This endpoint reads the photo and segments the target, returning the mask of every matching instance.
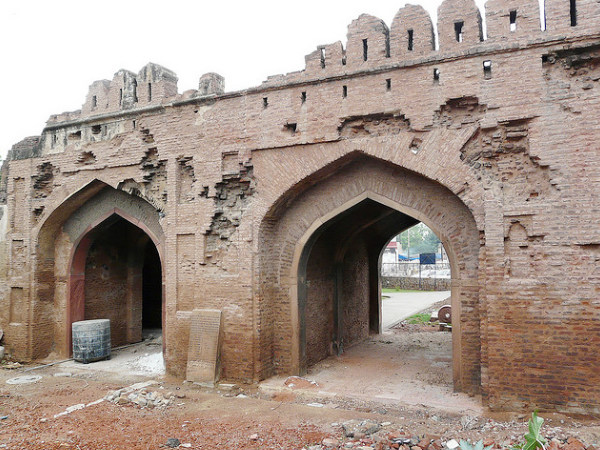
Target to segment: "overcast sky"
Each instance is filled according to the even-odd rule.
[[[313,51],[317,45],[346,40],[347,26],[363,12],[382,18],[390,26],[395,14],[405,1],[379,0],[222,1],[144,0],[0,0],[0,84],[2,103],[0,110],[0,156],[4,158],[8,149],[26,136],[39,135],[50,115],[80,109],[91,83],[100,79],[112,79],[114,73],[122,68],[137,72],[148,62],[160,64],[174,71],[179,77],[179,92],[197,88],[199,76],[207,72],[216,72],[224,76],[227,92],[259,85],[267,76],[304,69],[304,55]],[[411,1],[422,4],[430,13],[435,24],[439,0]],[[483,0],[477,2],[483,14]]]

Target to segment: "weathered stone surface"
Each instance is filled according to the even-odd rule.
[[[421,220],[438,233],[451,262],[452,310],[458,314],[453,332],[453,370],[455,389],[482,394],[483,402],[494,409],[537,408],[600,414],[600,356],[589,344],[599,341],[600,175],[598,140],[600,53],[596,36],[600,10],[595,0],[546,1],[547,31],[538,29],[537,1],[489,0],[486,10],[490,39],[481,41],[481,15],[471,0],[445,0],[438,14],[439,50],[433,49],[430,18],[420,8],[408,6],[399,12],[390,29],[378,18],[364,14],[350,25],[347,42],[324,45],[306,57],[306,70],[270,77],[261,86],[224,94],[223,79],[214,73],[201,77],[198,90],[178,94],[176,74],[151,62],[137,73],[121,69],[112,79],[93,83],[81,110],[52,116],[41,134],[15,145],[2,169],[0,188],[0,323],[8,353],[20,359],[44,358],[52,351],[68,357],[72,321],[110,317],[116,344],[140,341],[147,306],[143,299],[151,294],[154,325],[163,327],[167,370],[183,378],[188,362],[192,310],[219,309],[223,316],[222,372],[227,380],[254,381],[276,374],[298,374],[314,363],[379,330],[378,253],[392,235]],[[143,293],[143,277],[157,281]]]

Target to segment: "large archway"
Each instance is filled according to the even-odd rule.
[[[380,331],[379,279],[378,268],[381,249],[394,233],[420,221],[429,226],[441,240],[448,253],[452,270],[452,303],[456,326],[453,330],[453,376],[455,389],[476,392],[480,386],[480,332],[478,270],[479,236],[473,216],[459,198],[440,184],[397,166],[363,155],[352,154],[344,160],[327,167],[287,194],[272,208],[263,225],[262,236],[266,243],[261,262],[261,299],[265,304],[263,308],[279,326],[269,330],[274,358],[274,373],[303,373],[309,365],[331,354],[342,350],[344,345]]]
[[[123,305],[128,305],[128,317],[124,322],[120,316],[113,319],[120,329],[114,336],[113,345],[137,341],[140,336],[143,318],[144,273],[148,274],[160,272],[159,280],[153,280],[152,287],[160,290],[160,295],[154,297],[154,306],[160,297],[161,325],[164,320],[164,234],[161,227],[159,211],[145,199],[113,188],[100,180],[94,180],[61,202],[43,221],[37,234],[37,248],[34,284],[36,295],[33,311],[37,333],[32,354],[32,358],[44,358],[52,352],[57,356],[69,356],[71,352],[71,322],[115,313],[106,306],[111,293],[115,291],[114,297],[124,302],[118,309],[114,303],[115,311],[123,312]],[[105,263],[112,258],[115,277],[111,277],[110,265]],[[120,278],[120,283],[106,285],[107,277],[114,281]],[[92,301],[94,290],[97,295]]]

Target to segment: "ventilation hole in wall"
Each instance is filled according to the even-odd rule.
[[[95,125],[91,127],[92,134],[99,134],[101,131],[101,126],[99,125]]]
[[[132,122],[133,128],[135,131],[136,127],[136,120],[134,120]]]
[[[79,131],[71,133],[68,136],[68,140],[81,140],[82,133],[80,129]]]
[[[152,84],[150,83],[148,83],[148,100],[149,102],[152,101]]]
[[[97,106],[97,97],[95,94],[92,98],[92,108],[96,108]]]
[[[263,100],[263,108],[267,108],[268,106],[268,97],[264,97]]]
[[[307,96],[306,92],[304,90],[301,94],[301,101],[303,105],[306,102]]]
[[[413,39],[414,33],[412,29],[409,29],[407,33],[408,33],[408,51],[413,51]]]
[[[123,89],[120,89],[119,92],[119,106],[123,105],[122,104],[123,94]]]
[[[512,32],[516,31],[517,27],[516,21],[517,17],[517,11],[515,10],[511,10],[509,14],[510,24],[510,31]]]
[[[343,85],[342,90],[342,94],[343,98],[346,98],[348,93],[348,90],[346,85]]]
[[[284,130],[290,132],[291,134],[295,134],[297,130],[297,123],[288,123],[284,124]]]
[[[570,0],[570,25],[572,26],[576,26],[577,24],[577,15],[576,4],[576,0]]]
[[[422,142],[422,139],[415,137],[411,142],[411,143],[409,146],[410,151],[414,154],[416,154],[420,151]]]
[[[363,60],[366,61],[368,60],[368,39],[364,39],[362,40],[363,46]]]
[[[438,84],[440,79],[440,71],[438,68],[434,68],[433,71],[433,78],[434,84]]]
[[[389,91],[391,90],[391,79],[386,79],[386,90]]]
[[[484,62],[483,60],[483,65],[484,79],[491,79],[492,77],[492,62],[489,60],[485,60]]]
[[[325,52],[325,48],[321,47],[319,48],[320,52],[320,62],[321,68],[325,68],[325,58],[326,54]]]
[[[454,23],[455,35],[456,41],[459,42],[463,42],[463,31],[464,21],[459,21]]]

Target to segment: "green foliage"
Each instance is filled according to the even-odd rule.
[[[528,422],[529,429],[528,433],[524,435],[525,440],[526,441],[513,447],[513,450],[534,450],[538,448],[545,449],[545,445],[547,441],[541,434],[541,429],[544,419],[538,416],[536,411],[534,411],[531,418]]]
[[[400,234],[400,241],[403,249],[407,249],[410,241],[410,255],[415,256],[421,253],[438,253],[440,241],[433,231],[423,223],[419,223]]]
[[[431,318],[431,314],[427,313],[417,313],[407,318],[406,321],[409,324],[420,324],[429,323]]]
[[[484,447],[482,439],[473,444],[461,439],[460,442],[460,446],[461,450],[489,450],[494,446],[492,445],[485,447]]]

